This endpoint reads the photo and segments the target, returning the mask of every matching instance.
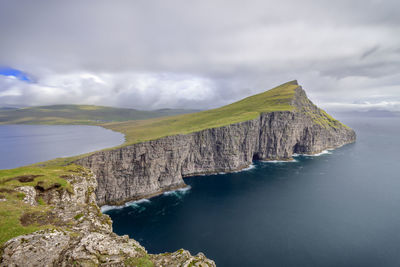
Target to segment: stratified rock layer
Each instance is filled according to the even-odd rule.
[[[183,177],[201,174],[235,171],[246,167],[251,164],[253,160],[289,160],[294,153],[303,154],[314,154],[330,148],[335,148],[355,141],[356,136],[353,130],[331,118],[308,99],[302,88],[298,86],[292,101],[293,110],[267,113],[260,114],[258,118],[251,120],[216,128],[208,129],[184,135],[175,135],[111,150],[99,152],[78,160],[77,163],[89,168],[95,173],[98,179],[98,186],[96,194],[98,205],[111,204],[118,204],[131,200],[152,196],[168,190],[184,187]]]

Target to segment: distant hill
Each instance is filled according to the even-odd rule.
[[[84,105],[53,105],[49,106],[44,106],[20,108],[0,108],[0,124],[87,124],[92,125],[110,122],[119,122],[131,120],[140,120],[175,115],[197,112],[199,110],[171,109],[162,109],[151,111],[144,111],[133,109],[108,107],[104,106]]]
[[[16,107],[0,107],[0,111],[3,110],[14,110],[19,108]]]

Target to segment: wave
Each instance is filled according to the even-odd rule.
[[[290,160],[269,160],[261,161],[259,162],[266,163],[288,163],[297,162],[297,160],[296,159],[292,159]]]
[[[123,205],[104,205],[100,208],[102,213],[103,213],[110,210],[122,209],[126,207],[132,207],[136,208],[140,206],[140,204],[145,203],[147,203],[152,202],[148,199],[139,199],[141,200],[132,201],[128,202]]]
[[[299,156],[314,157],[323,155],[328,154],[332,154],[332,149],[326,149],[328,150],[324,150],[319,153],[313,154],[294,154],[291,156],[295,157]]]
[[[247,171],[252,169],[256,167],[254,164],[251,164],[247,167],[239,170],[233,171],[222,172],[208,173],[204,173],[193,175],[196,176],[210,176],[219,175],[223,175],[231,173],[236,173],[244,171]]]
[[[241,169],[243,170],[237,171],[239,172],[243,171],[247,171],[255,168],[256,166],[254,164],[250,164],[248,167]]]
[[[250,164],[248,167],[235,171],[231,172],[233,173],[237,173],[245,171],[248,171],[255,168],[256,166],[254,164]]]
[[[294,159],[292,160],[274,160],[264,161],[260,161],[263,163],[289,163],[296,162],[298,161]]]
[[[189,192],[191,188],[191,186],[187,186],[187,187],[174,190],[164,192],[163,195],[168,196],[175,196],[179,198],[181,198],[181,197]]]

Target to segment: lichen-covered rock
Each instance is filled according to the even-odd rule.
[[[136,241],[126,236],[119,236],[112,232],[111,219],[106,215],[102,214],[96,203],[95,191],[97,186],[96,178],[92,173],[84,171],[81,173],[65,177],[71,185],[73,191],[54,189],[43,191],[37,190],[33,187],[21,187],[17,189],[24,193],[29,199],[28,204],[37,205],[34,196],[42,198],[47,203],[46,207],[51,206],[45,217],[54,227],[54,229],[47,229],[14,238],[6,242],[0,251],[0,266],[66,266],[159,266],[168,266],[171,262],[175,266],[186,266],[185,263],[192,259],[198,264],[209,264],[207,265],[191,265],[195,266],[215,266],[214,262],[209,260],[203,255],[191,256],[188,251],[179,252],[182,256],[171,257],[174,253],[162,255],[151,255]],[[30,219],[35,220],[34,213]]]
[[[154,261],[156,266],[171,267],[179,266],[182,267],[208,267],[215,266],[215,263],[211,260],[207,259],[203,253],[198,253],[197,255],[193,256],[186,250],[181,249],[177,251],[172,253],[166,253],[155,255],[151,255],[151,259]]]
[[[17,187],[16,190],[26,195],[25,196],[23,200],[23,202],[24,202],[32,206],[37,205],[36,198],[36,191],[33,186],[24,186],[20,187]]]
[[[254,159],[265,160],[289,160],[294,153],[303,154],[311,154],[318,153],[326,149],[338,147],[351,142],[355,141],[355,134],[353,130],[334,120],[322,110],[315,106],[306,96],[305,92],[299,86],[292,101],[293,110],[276,112],[264,113],[255,119],[217,128],[208,129],[185,135],[176,135],[136,144],[116,149],[98,152],[78,160],[77,163],[89,168],[96,174],[99,183],[96,196],[99,205],[110,204],[117,204],[158,194],[162,192],[186,186],[182,177],[200,174],[235,171],[247,167]]]
[[[44,230],[46,231],[41,231],[31,234],[17,237],[6,243],[2,257],[1,266],[54,266],[63,250],[67,249],[70,239],[69,235],[59,231]]]

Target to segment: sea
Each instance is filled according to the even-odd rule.
[[[153,198],[129,203],[120,207],[103,207],[103,212],[111,216],[114,232],[120,235],[126,234],[140,242],[151,253],[171,252],[183,248],[194,254],[201,252],[216,262],[217,266],[253,266],[292,267],[327,266],[396,267],[400,265],[400,118],[353,117],[341,120],[357,132],[357,141],[334,150],[325,151],[317,155],[298,155],[293,162],[255,162],[248,168],[241,172],[185,178],[186,189],[168,192]]]

